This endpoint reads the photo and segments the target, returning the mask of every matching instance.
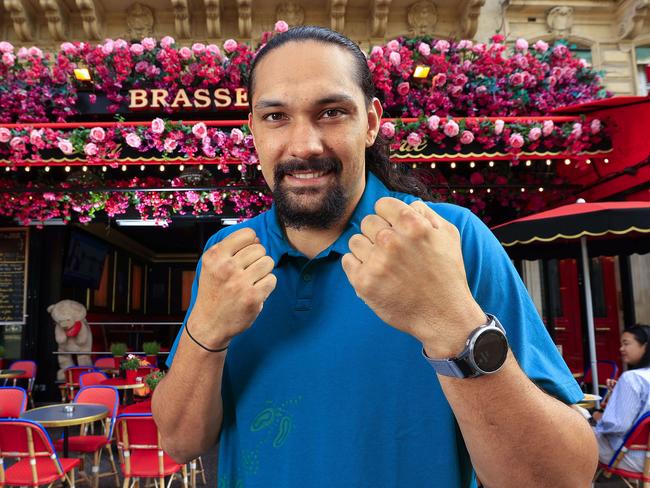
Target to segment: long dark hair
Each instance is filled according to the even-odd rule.
[[[636,369],[650,367],[650,326],[646,325],[638,324],[634,326],[624,330],[624,333],[632,334],[638,343],[646,346],[645,352],[640,361],[634,365],[628,364],[628,369]]]
[[[364,95],[367,107],[376,95],[376,91],[366,57],[357,44],[345,36],[335,31],[322,27],[309,25],[294,27],[283,33],[275,35],[257,53],[251,67],[249,77],[247,82],[249,106],[252,112],[252,104],[256,66],[268,53],[289,42],[297,42],[314,41],[319,43],[335,45],[345,50],[352,55],[354,62],[354,76]],[[433,200],[433,196],[425,184],[416,177],[409,173],[407,165],[390,163],[389,154],[389,143],[379,133],[372,147],[365,149],[366,170],[376,175],[390,190],[414,195],[427,200]]]

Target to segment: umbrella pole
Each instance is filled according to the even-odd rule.
[[[593,305],[591,291],[590,273],[586,237],[580,237],[581,249],[581,255],[584,283],[584,289],[587,320],[587,325],[590,361],[592,377],[592,391],[594,395],[599,395],[599,384],[597,364],[596,348],[595,331],[593,313]],[[600,408],[600,401],[596,400],[596,408]]]

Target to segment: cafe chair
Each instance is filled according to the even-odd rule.
[[[189,462],[190,472],[190,487],[193,488],[197,487],[196,482],[197,474],[201,473],[200,474],[202,478],[202,484],[205,485],[207,484],[205,473],[205,469],[201,457],[199,457]],[[201,468],[197,468],[198,465]]]
[[[155,487],[160,488],[169,487],[175,477],[182,473],[181,480],[184,488],[188,488],[187,466],[176,463],[168,454],[162,450],[159,432],[151,414],[146,412],[137,414],[123,414],[118,416],[117,420],[116,429],[121,466],[124,477],[124,488],[131,488],[141,478],[153,479]],[[165,479],[169,475],[169,482],[165,486]]]
[[[38,423],[20,419],[0,419],[0,459],[13,458],[19,460],[5,470],[4,463],[0,463],[0,486],[30,486],[51,485],[57,481],[66,481],[71,488],[75,488],[75,481],[74,468],[80,465],[80,459],[74,458],[59,458],[48,434]]]
[[[93,455],[92,474],[92,487],[97,488],[99,484],[99,478],[113,475],[117,486],[119,487],[119,478],[111,447],[111,443],[119,402],[119,396],[117,391],[114,387],[94,385],[81,388],[75,397],[73,403],[84,404],[84,403],[104,405],[108,410],[108,415],[103,422],[104,435],[81,435],[68,437],[68,451]],[[99,469],[101,461],[102,449],[107,451],[112,468],[111,472],[100,474]],[[54,444],[57,449],[63,450],[63,439],[58,439]]]
[[[32,396],[32,393],[36,377],[37,369],[37,363],[31,360],[20,360],[12,362],[8,369],[13,370],[22,370],[26,372],[21,375],[13,378],[13,386],[18,386],[18,380],[26,380],[26,390],[31,407],[33,408],[34,404]]]
[[[621,446],[617,449],[608,464],[599,463],[599,468],[594,479],[597,479],[602,472],[607,479],[614,475],[618,475],[629,488],[641,487],[646,488],[650,488],[650,412],[647,412],[635,423],[627,433]],[[645,460],[642,472],[632,471],[618,467],[621,462],[630,451],[643,451],[645,454]],[[634,486],[631,481],[634,481]]]
[[[21,414],[26,410],[27,400],[27,393],[23,388],[15,386],[11,386],[7,387],[0,387],[0,418],[19,418]]]
[[[101,357],[95,360],[94,365],[95,368],[102,369],[114,369],[115,367],[115,361],[114,357],[110,356],[105,356],[107,357]]]
[[[70,402],[73,400],[76,393],[80,389],[79,380],[82,374],[95,371],[94,366],[72,366],[65,369],[64,373],[65,383],[61,386],[62,390],[62,402]]]
[[[108,379],[107,375],[101,372],[97,371],[90,372],[82,373],[79,378],[79,384],[81,388],[89,386],[100,385],[102,381]]]
[[[619,375],[618,367],[615,361],[607,360],[597,360],[597,365],[599,394],[602,398],[607,392],[606,379],[617,379]],[[583,391],[591,393],[591,389],[590,387],[593,381],[591,367],[589,366],[585,369],[581,385]]]

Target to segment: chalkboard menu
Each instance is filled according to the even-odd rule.
[[[25,298],[27,263],[27,229],[0,229],[0,323],[24,323],[25,307]]]

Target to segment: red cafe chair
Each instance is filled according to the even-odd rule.
[[[19,460],[5,470],[4,463],[0,463],[0,486],[30,486],[51,485],[57,481],[66,481],[71,488],[75,488],[75,481],[74,468],[80,464],[80,459],[74,458],[59,458],[48,434],[39,423],[21,419],[0,419],[0,458],[14,458]]]
[[[187,466],[177,463],[167,454],[162,449],[158,430],[151,413],[120,414],[117,419],[116,430],[121,465],[124,478],[124,487],[130,487],[133,479],[147,478],[156,480],[159,488],[165,488],[165,477],[170,476],[169,483],[182,472],[181,480],[184,488],[188,488]]]
[[[103,373],[98,371],[91,371],[93,372],[82,373],[79,378],[79,384],[80,388],[89,386],[100,385],[102,381],[103,381],[109,378]]]
[[[19,418],[21,414],[26,410],[27,398],[27,393],[22,387],[10,386],[8,387],[0,387],[0,417],[5,418]]]
[[[19,360],[13,362],[8,368],[12,370],[22,370],[26,372],[21,375],[13,378],[13,386],[17,386],[19,380],[26,380],[26,390],[30,404],[33,409],[34,405],[32,396],[32,392],[36,377],[37,369],[37,364],[31,360]]]
[[[601,397],[605,396],[607,392],[606,379],[612,379],[616,380],[619,375],[618,365],[613,361],[609,360],[596,360],[599,386],[599,393]],[[583,391],[587,392],[587,391],[591,392],[591,385],[593,381],[592,376],[591,366],[588,366],[585,370],[581,385]]]
[[[64,373],[65,375],[65,382],[62,386],[62,402],[71,402],[79,388],[79,379],[82,374],[95,371],[94,366],[72,366],[65,369]]]

